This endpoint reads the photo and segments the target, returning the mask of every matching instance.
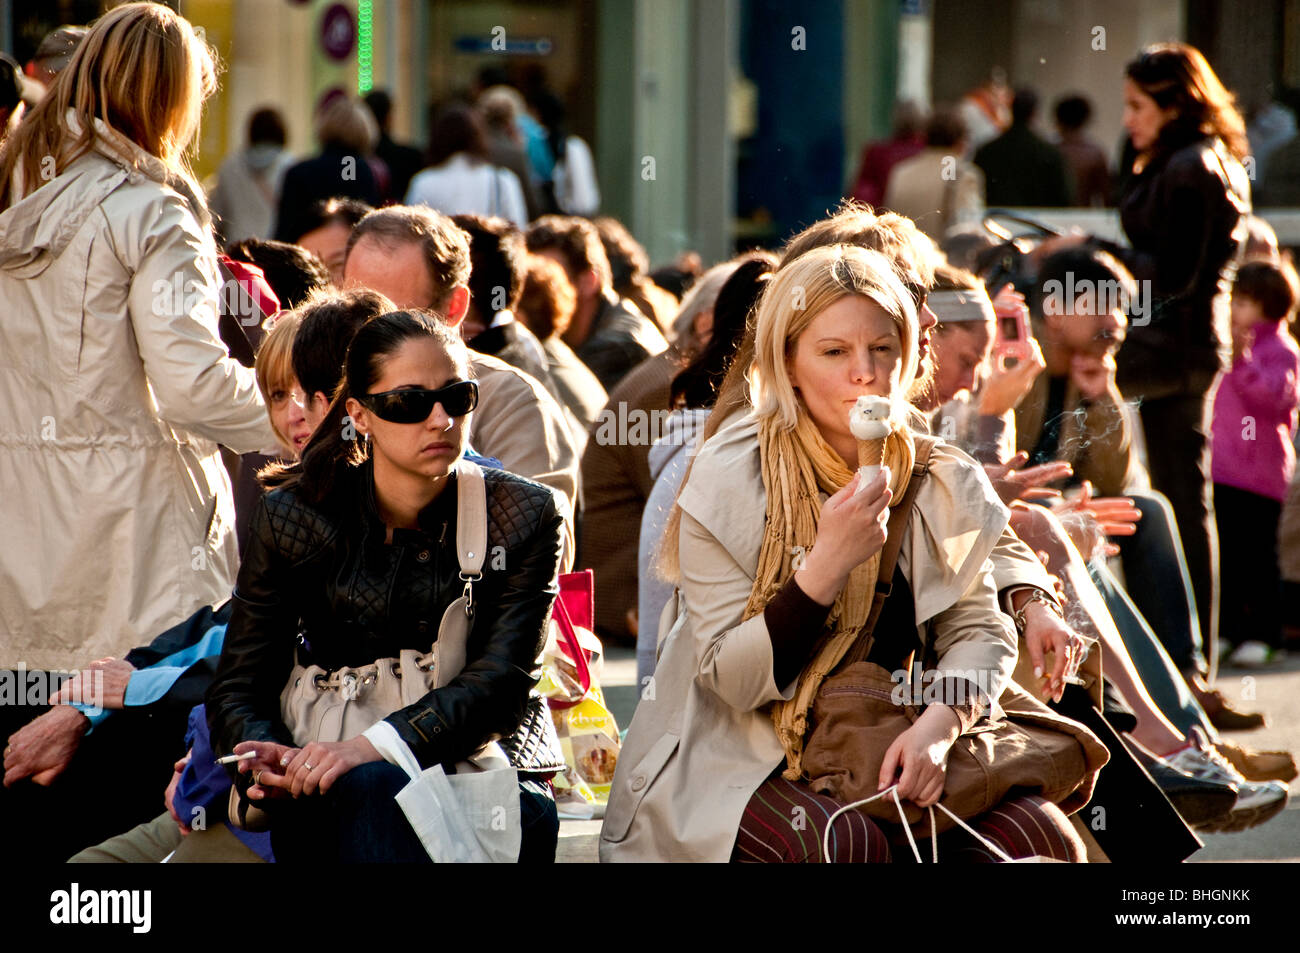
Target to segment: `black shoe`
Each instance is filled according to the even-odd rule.
[[[1182,772],[1160,760],[1149,762],[1142,758],[1144,767],[1188,825],[1197,828],[1225,819],[1232,811],[1237,801],[1237,790],[1232,784],[1196,778]]]

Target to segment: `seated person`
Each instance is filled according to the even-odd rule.
[[[1155,631],[1195,695],[1219,728],[1234,729],[1262,726],[1262,716],[1235,711],[1221,695],[1202,680],[1209,672],[1196,605],[1170,501],[1151,489],[1135,448],[1133,418],[1115,382],[1115,354],[1124,340],[1127,323],[1124,307],[1137,299],[1135,282],[1125,267],[1105,251],[1085,246],[1057,252],[1044,260],[1037,275],[1041,313],[1033,322],[1034,335],[1041,346],[1047,368],[1016,408],[1017,449],[1028,454],[1030,465],[1059,460],[1072,465],[1072,483],[1088,482],[1101,498],[1127,496],[1142,514],[1134,532],[1117,543],[1130,596]]]
[[[18,849],[29,844],[46,859],[61,859],[155,816],[158,796],[184,749],[188,712],[201,701],[215,671],[231,608],[229,600],[216,608],[206,607],[120,659],[99,659],[51,701],[54,706],[8,737],[0,811],[8,841]],[[264,337],[254,368],[273,431],[286,456],[295,456],[309,434],[301,405],[291,397],[297,386],[290,354],[299,317],[292,314],[282,316]],[[98,696],[100,711],[67,703],[70,698]],[[83,810],[87,790],[96,791],[94,812]],[[81,818],[77,824],[65,823],[69,815]],[[129,761],[133,770],[122,772],[122,764]]]
[[[563,338],[593,372],[607,391],[611,391],[627,373],[647,358],[665,351],[668,345],[658,325],[629,301],[614,292],[609,261],[595,226],[584,218],[548,214],[531,223],[525,235],[529,252],[549,256],[563,267],[574,289],[577,303],[575,313]]]
[[[405,771],[384,761],[364,734],[335,741],[294,740],[279,702],[295,659],[333,671],[397,657],[406,648],[427,653],[446,609],[462,592],[455,539],[462,456],[477,395],[464,342],[434,316],[399,310],[364,323],[349,346],[343,382],[298,464],[268,475],[269,485],[236,586],[233,610],[217,675],[206,696],[213,752],[219,755],[256,753],[240,763],[237,784],[242,800],[267,808],[274,850],[279,862],[427,861],[427,855],[393,796],[409,782]],[[464,667],[454,679],[380,721],[408,745],[422,766],[456,764],[494,738],[513,739],[512,751],[529,752],[540,728],[530,719],[521,727],[538,674],[537,655],[555,594],[564,532],[562,506],[553,490],[503,471],[485,468],[488,547],[502,547],[509,559],[486,562],[472,589],[476,612]],[[529,771],[549,767],[520,759],[521,861],[553,859],[559,825],[550,787]],[[358,438],[348,440],[343,417],[350,417]]]
[[[447,217],[427,208],[392,206],[369,213],[351,232],[344,269],[347,288],[372,290],[387,296],[398,308],[433,309],[449,328],[458,328],[468,314],[471,260],[468,236]],[[563,409],[539,381],[502,360],[470,350],[470,368],[481,392],[469,442],[478,452],[499,460],[505,469],[557,489],[566,508],[566,568],[572,560],[572,515],[578,501],[578,455]]]
[[[913,436],[903,420],[906,391],[916,376],[920,333],[913,301],[886,257],[843,245],[816,249],[781,266],[757,309],[753,373],[754,410],[730,418],[702,444],[678,500],[678,525],[670,523],[663,550],[679,556],[682,612],[663,644],[653,698],[643,698],[627,734],[601,836],[601,860],[821,860],[826,819],[843,805],[799,782],[809,707],[823,674],[833,672],[866,619],[884,536],[885,508],[911,476]],[[1015,628],[999,610],[990,557],[1005,527],[1006,513],[977,463],[941,443],[935,447],[907,526],[894,583],[896,626],[880,626],[874,636],[886,671],[914,650],[930,649],[940,670],[978,670],[985,685],[970,688],[965,705],[930,704],[887,750],[878,780],[921,808],[937,802],[944,788],[943,760],[960,734],[988,715],[1010,678],[1016,657]],[[1012,856],[1042,855],[1081,862],[1085,848],[1061,808],[1039,797],[1010,797],[971,824]],[[858,470],[858,443],[848,426],[848,411],[864,394],[889,398],[896,426],[884,449],[894,485],[881,474],[864,486]],[[832,849],[836,861],[887,861],[891,855],[890,826],[850,811],[837,822]],[[941,834],[941,853],[953,860],[989,858],[962,830]],[[807,830],[791,828],[789,808],[805,807]]]
[[[1034,488],[1069,472],[1063,463],[1047,463],[1021,471],[1025,484],[1007,479],[1008,466],[986,467],[1012,511],[1012,523],[1034,548],[1049,556],[1048,568],[1064,581],[1069,596],[1066,611],[1075,626],[1101,640],[1105,650],[1107,679],[1115,683],[1137,720],[1130,737],[1151,752],[1168,755],[1180,767],[1155,774],[1193,823],[1246,826],[1267,819],[1257,808],[1264,801],[1270,809],[1279,805],[1277,786],[1253,785],[1222,761],[1220,754],[1258,769],[1275,760],[1285,775],[1290,759],[1282,753],[1252,752],[1219,740],[1211,724],[1179,678],[1168,677],[1173,667],[1146,625],[1100,561],[1094,564],[1092,577],[1077,550],[1096,548],[1098,524],[1088,507],[1097,506],[1110,528],[1139,515],[1118,505],[1126,501],[1077,501],[1065,516],[1088,517],[1064,525],[1039,507],[1026,508],[1018,495],[1049,495]],[[933,415],[935,429],[960,446],[988,435],[988,428],[960,408],[979,405],[979,397],[966,398],[969,390],[982,390],[994,378],[993,391],[1005,390],[997,377],[1017,372],[993,363],[994,312],[976,276],[946,266],[938,270],[935,292],[927,299],[940,318],[932,354],[935,365],[933,387],[916,402],[921,409]],[[1206,791],[1194,789],[1181,774],[1218,775],[1219,783],[1237,785],[1240,797],[1218,810],[1208,809]],[[1216,742],[1219,752],[1209,751],[1208,741]],[[1023,454],[1011,462],[1023,462]]]

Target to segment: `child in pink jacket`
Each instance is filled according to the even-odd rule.
[[[1253,261],[1240,269],[1232,295],[1233,362],[1230,370],[1221,377],[1214,403],[1212,439],[1212,471],[1220,550],[1221,584],[1220,630],[1226,643],[1234,645],[1228,664],[1250,667],[1268,664],[1277,657],[1281,641],[1280,600],[1277,536],[1281,510],[1296,465],[1293,441],[1297,425],[1298,379],[1300,375],[1300,348],[1287,330],[1287,321],[1295,312],[1300,285],[1292,266]]]

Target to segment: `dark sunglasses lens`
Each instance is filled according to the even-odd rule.
[[[477,403],[477,389],[475,383],[466,381],[434,391],[420,390],[405,390],[372,396],[372,409],[381,419],[397,423],[419,423],[428,419],[436,403],[441,403],[448,416],[453,417],[463,416],[473,410]]]

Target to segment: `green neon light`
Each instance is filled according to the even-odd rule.
[[[358,95],[364,95],[373,88],[372,68],[373,62],[373,0],[358,0],[357,16],[358,20],[358,54],[357,83]]]

